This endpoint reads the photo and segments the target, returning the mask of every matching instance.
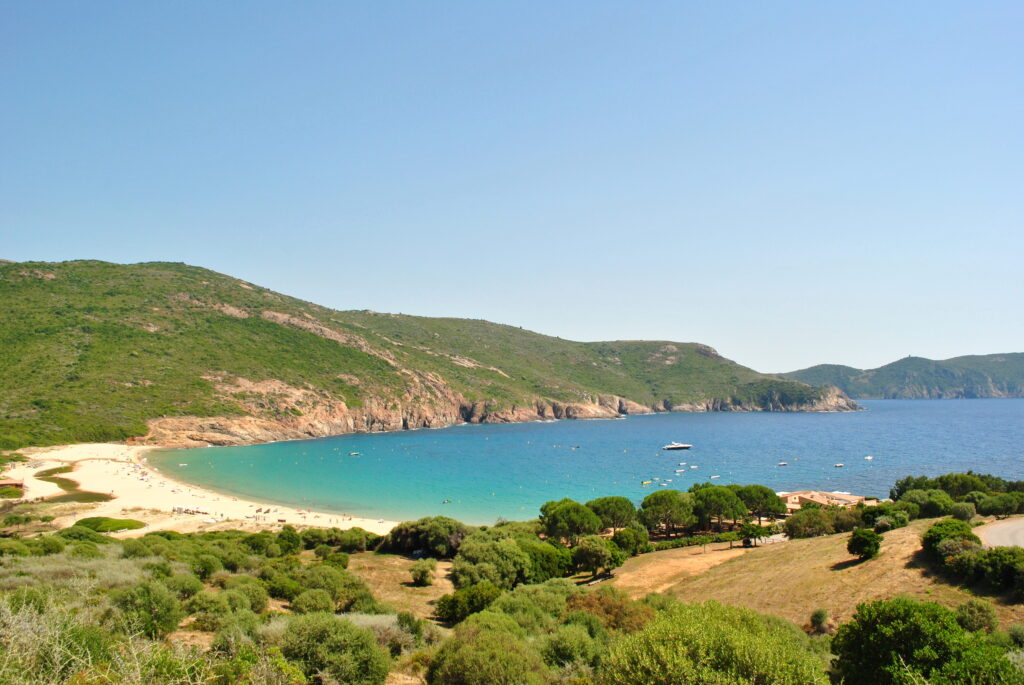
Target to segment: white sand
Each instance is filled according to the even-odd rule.
[[[113,501],[90,505],[84,516],[126,517],[146,521],[147,528],[126,533],[121,536],[140,535],[153,530],[168,529],[184,532],[207,530],[272,528],[286,523],[299,526],[336,527],[344,529],[358,527],[380,534],[388,532],[397,522],[297,509],[238,498],[214,492],[174,480],[148,466],[145,453],[155,447],[134,447],[117,444],[81,444],[48,448],[33,448],[20,450],[30,461],[17,463],[3,477],[25,481],[25,499],[61,494],[62,490],[54,484],[36,479],[33,474],[46,469],[72,465],[73,472],[59,475],[78,482],[82,490],[113,495]],[[71,526],[75,517],[68,516],[56,520],[60,526]],[[182,509],[194,513],[180,513]]]

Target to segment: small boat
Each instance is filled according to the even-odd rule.
[[[643,485],[648,485],[652,483],[654,481],[650,480],[645,480],[640,483]]]
[[[452,500],[450,499],[445,499],[440,503],[444,504],[448,504],[452,503]]]
[[[660,483],[659,485],[663,487],[667,487],[667,483]]]
[[[870,461],[874,459],[874,457],[872,456],[866,456],[865,459],[866,460]]]
[[[699,467],[696,465],[691,465],[690,468],[692,469],[696,469]]]
[[[845,466],[843,463],[837,463],[833,465],[836,468],[841,468]]]
[[[179,463],[178,466],[181,467],[186,467],[189,465],[186,463]]]
[[[717,479],[721,477],[720,475],[714,475],[710,476],[710,479]]]
[[[662,450],[682,450],[689,449],[694,445],[675,442],[675,441],[671,443],[662,447]]]
[[[788,463],[784,461],[780,461],[778,464],[778,466],[782,467],[783,466],[788,466]]]
[[[687,465],[687,462],[679,462],[678,464],[679,466],[683,466]]]
[[[358,452],[349,452],[349,456],[358,456],[362,453]]]

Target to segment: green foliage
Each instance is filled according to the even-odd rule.
[[[899,597],[859,605],[853,619],[840,627],[832,643],[838,672],[849,685],[873,685],[902,684],[922,680],[937,682],[969,682],[978,684],[1019,683],[1022,679],[1000,650],[972,637],[960,627],[953,612],[937,604]]]
[[[451,624],[459,623],[471,614],[482,611],[502,594],[502,590],[489,581],[483,581],[477,584],[459,589],[454,592],[443,596],[436,603],[436,615],[441,621]]]
[[[10,486],[9,485],[0,487],[0,498],[5,499],[20,499],[23,495],[23,490],[15,486]]]
[[[980,599],[969,599],[957,608],[955,614],[957,623],[965,630],[974,632],[983,631],[990,633],[998,629],[999,623],[997,614],[994,607],[990,602]]]
[[[995,516],[998,518],[1004,518],[1016,513],[1020,513],[1024,507],[1024,500],[1022,500],[1020,493],[1002,493],[985,497],[977,506],[978,513],[987,516]]]
[[[805,538],[831,534],[835,530],[833,518],[829,513],[819,508],[801,508],[786,519],[782,527],[789,538]]]
[[[951,515],[956,519],[967,522],[971,521],[977,513],[975,504],[968,502],[959,502],[954,504],[951,510]]]
[[[744,609],[709,602],[701,604],[680,605],[662,613],[647,627],[612,644],[601,662],[600,683],[607,685],[694,683],[738,684],[743,683],[771,683],[775,685],[804,685],[828,683],[822,663],[808,648],[807,639],[791,624]]]
[[[699,521],[707,523],[713,520],[721,524],[726,518],[735,521],[747,515],[747,508],[734,491],[726,486],[706,485],[696,485],[691,488],[693,495],[693,510]]]
[[[516,545],[529,557],[530,565],[526,575],[526,582],[533,583],[541,583],[552,578],[558,578],[566,575],[572,571],[572,555],[568,549],[548,541],[543,541],[533,536],[524,536],[515,537]]]
[[[875,557],[879,552],[883,537],[871,529],[858,529],[853,532],[847,543],[847,551],[863,560],[869,559]]]
[[[178,574],[165,578],[161,581],[168,589],[172,591],[179,600],[185,600],[189,599],[204,589],[204,585],[196,576],[189,574]]]
[[[162,637],[173,631],[184,616],[179,601],[171,591],[161,583],[148,582],[114,593],[113,604],[120,610],[131,626],[138,628],[146,635],[153,638]]]
[[[621,591],[611,586],[601,586],[595,591],[571,594],[566,600],[566,609],[570,612],[584,613],[596,617],[603,629],[615,633],[631,633],[641,629],[654,618],[655,613],[649,604],[633,601]]]
[[[693,513],[694,509],[693,495],[672,489],[660,489],[651,493],[642,501],[639,517],[649,531],[659,530],[674,531],[679,528],[688,528],[696,523],[696,518]]]
[[[143,528],[146,524],[140,521],[132,519],[117,519],[105,517],[91,517],[78,520],[75,525],[82,526],[101,533],[105,533]]]
[[[550,666],[561,667],[574,663],[579,663],[594,666],[601,649],[600,643],[589,634],[587,628],[581,625],[568,624],[559,626],[552,632],[545,637],[540,650],[545,662]]]
[[[494,539],[488,534],[475,534],[464,541],[453,563],[451,573],[452,581],[456,588],[464,588],[484,581],[488,581],[501,588],[509,589],[524,581],[533,569],[532,558],[511,538]]]
[[[785,502],[770,488],[757,484],[743,486],[736,491],[737,495],[751,514],[757,517],[760,525],[762,518],[778,516],[787,513]]]
[[[933,524],[925,533],[922,538],[923,548],[926,554],[937,560],[942,560],[939,551],[939,544],[945,540],[964,540],[980,544],[980,540],[974,534],[970,525],[963,521],[952,519],[946,519]]]
[[[549,679],[548,671],[539,653],[521,639],[508,632],[475,625],[469,629],[459,631],[457,638],[447,641],[438,652],[428,671],[428,684],[433,685],[545,685]]]
[[[451,558],[457,553],[463,540],[470,534],[471,528],[449,517],[437,516],[422,518],[413,522],[404,522],[393,528],[380,542],[379,551],[407,555],[421,553],[438,558]]]
[[[899,501],[912,503],[918,505],[921,517],[937,517],[949,515],[955,503],[947,493],[939,489],[932,489],[928,490],[910,490],[903,494]]]
[[[373,549],[382,540],[381,536],[358,527],[355,527],[342,532],[336,537],[335,542],[340,551],[349,553],[362,552]]]
[[[291,603],[291,607],[294,612],[301,614],[321,612],[333,613],[335,606],[335,602],[332,596],[326,590],[320,589],[312,589],[300,593]]]
[[[602,527],[601,519],[588,507],[570,499],[564,499],[557,502],[549,502],[542,506],[540,520],[546,535],[551,538],[574,541],[581,536],[597,533]]]
[[[596,535],[591,535],[580,540],[577,546],[573,548],[572,555],[574,564],[577,569],[591,572],[595,577],[602,572],[609,573],[624,563],[626,557],[613,542]]]
[[[650,546],[649,539],[649,535],[646,529],[638,526],[631,526],[616,531],[612,538],[612,542],[614,542],[619,549],[630,556],[634,556],[640,553],[647,551]]]
[[[603,528],[621,529],[627,526],[638,518],[636,508],[628,498],[620,496],[609,496],[592,500],[586,503],[587,507],[593,511],[599,518]]]
[[[312,613],[294,617],[289,622],[282,639],[281,652],[287,659],[300,665],[306,676],[312,677],[322,672],[337,681],[354,685],[378,685],[384,682],[391,662],[386,652],[378,646],[372,632],[355,626],[350,622],[325,613]]]
[[[78,525],[75,525],[61,530],[55,534],[68,540],[84,542],[91,542],[95,544],[103,544],[110,543],[112,539],[89,528]]]
[[[437,560],[430,558],[416,560],[410,570],[413,584],[417,586],[428,586],[433,584],[434,576],[437,566]]]

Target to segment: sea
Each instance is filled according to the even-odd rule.
[[[442,514],[476,525],[534,518],[543,502],[568,497],[581,501],[608,495],[624,495],[637,502],[659,488],[687,489],[695,482],[763,484],[777,491],[816,489],[885,497],[896,480],[907,475],[930,475],[971,470],[1015,480],[1024,479],[1024,399],[976,399],[968,400],[861,400],[866,411],[834,413],[679,413],[632,416],[616,419],[451,426],[447,428],[351,435],[239,447],[218,447],[153,451],[149,462],[171,477],[224,493],[263,502],[364,517],[403,520]],[[662,445],[675,441],[694,445],[688,450],[664,451]]]

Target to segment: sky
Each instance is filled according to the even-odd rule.
[[[658,339],[702,342],[761,372],[786,371],[826,362],[871,368],[908,355],[936,358],[1024,350],[1024,4],[1017,2],[574,2],[5,2],[0,9],[0,258],[16,260],[176,261],[202,266],[330,307],[489,319],[575,340]]]

